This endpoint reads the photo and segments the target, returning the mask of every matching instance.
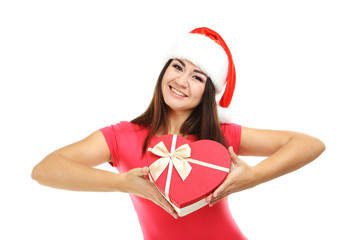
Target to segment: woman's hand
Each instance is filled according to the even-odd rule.
[[[229,147],[229,151],[231,156],[232,166],[228,175],[224,182],[211,194],[207,197],[206,201],[208,202],[210,207],[212,206],[225,197],[230,194],[236,192],[244,190],[256,186],[254,179],[254,173],[253,168],[239,158],[234,152],[232,147]]]
[[[206,199],[210,206],[213,205],[229,194],[250,188],[296,170],[317,158],[325,149],[325,145],[320,140],[305,134],[287,131],[263,130],[242,127],[241,143],[238,151],[247,156],[264,156],[268,157],[253,167],[249,166],[234,153],[231,147],[229,149],[233,165],[225,181],[211,194]]]
[[[163,196],[152,182],[148,180],[145,176],[149,174],[149,167],[144,167],[142,168],[136,168],[129,171],[123,174],[123,183],[122,183],[125,187],[127,192],[149,200],[160,206],[170,214],[176,219],[178,218],[178,215],[170,204]]]

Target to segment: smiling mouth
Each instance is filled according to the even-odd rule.
[[[183,93],[177,90],[171,86],[170,85],[170,90],[177,95],[182,97],[186,97],[188,96]]]

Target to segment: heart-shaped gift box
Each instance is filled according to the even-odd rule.
[[[158,137],[154,143],[153,141],[146,153],[146,160],[150,170],[149,178],[170,203],[181,217],[197,210],[207,205],[206,198],[213,191],[224,181],[228,174],[231,164],[231,158],[227,149],[219,143],[211,140],[201,140],[192,142],[180,136],[170,134]]]

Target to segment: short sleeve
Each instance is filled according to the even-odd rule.
[[[120,142],[119,144],[120,139],[117,137],[119,132],[123,131],[122,130],[122,122],[119,123],[114,125],[113,125],[105,127],[99,130],[103,133],[103,134],[107,143],[112,159],[113,162],[111,163],[110,164],[115,167],[118,167],[120,158],[119,150]]]
[[[225,140],[227,144],[229,147],[232,146],[235,153],[238,153],[239,151],[239,147],[241,139],[241,132],[242,128],[241,125],[240,125],[232,123],[230,124],[221,124],[221,129],[225,138]]]

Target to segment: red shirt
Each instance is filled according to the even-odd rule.
[[[212,207],[206,206],[188,215],[175,219],[167,212],[149,200],[130,194],[133,203],[142,229],[143,235],[145,240],[163,240],[204,239],[219,239],[223,240],[227,239],[231,240],[242,239],[246,239],[235,222],[230,212],[227,199],[223,199]],[[143,128],[138,125],[127,122],[120,122],[120,123],[106,127],[101,130],[107,142],[113,161],[113,165],[121,173],[126,172],[134,168],[140,168],[146,166],[146,162],[142,155],[142,149],[144,141],[149,132],[149,128]],[[236,124],[221,124],[221,128],[228,146],[233,146],[234,152],[238,152],[241,136],[241,126]],[[196,136],[188,136],[188,140],[192,141],[196,140]],[[155,141],[155,137],[150,141]]]

